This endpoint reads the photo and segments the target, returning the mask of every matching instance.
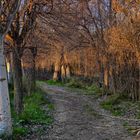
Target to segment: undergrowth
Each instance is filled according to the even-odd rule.
[[[53,122],[53,117],[47,114],[49,113],[42,109],[42,106],[47,104],[48,110],[50,111],[54,109],[53,105],[45,98],[45,94],[39,89],[37,89],[35,93],[34,93],[30,96],[28,96],[24,98],[24,108],[21,114],[20,115],[16,115],[15,111],[14,113],[13,99],[13,95],[12,90],[10,94],[11,98],[11,108],[13,123],[13,139],[17,140],[18,139],[23,136],[26,136],[29,132],[30,134],[30,128],[29,130],[28,125],[33,125],[37,124],[44,125],[48,126],[49,125]]]
[[[115,94],[108,96],[107,99],[102,102],[101,103],[102,108],[106,109],[104,110],[108,110],[113,114],[111,115],[118,116],[123,116],[135,118],[140,118],[140,112],[139,108],[140,106],[140,102],[135,102],[131,101],[129,97],[128,98],[127,94]]]
[[[103,89],[98,87],[96,84],[89,84],[86,82],[79,79],[79,78],[74,77],[72,78],[71,78],[64,83],[60,81],[49,80],[45,81],[48,85],[50,85],[63,86],[73,89],[80,89],[85,91],[85,94],[90,95],[95,95],[95,94],[99,96],[101,96],[103,92]]]
[[[64,83],[60,81],[54,80],[48,80],[45,82],[49,85],[55,85],[60,86],[64,86]]]

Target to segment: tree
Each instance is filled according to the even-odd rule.
[[[47,41],[46,45],[52,49],[48,50],[54,55],[48,55],[47,59],[51,60],[52,65],[56,65],[54,69],[54,79],[58,79],[58,74],[62,73],[63,80],[66,74],[65,68],[68,62],[71,69],[72,73],[78,76],[80,75],[85,77],[89,77],[93,78],[98,77],[98,81],[99,85],[106,89],[107,92],[109,90],[114,93],[126,94],[134,100],[138,100],[139,96],[139,80],[135,77],[139,77],[139,21],[138,23],[140,17],[139,12],[139,1],[118,0],[112,1],[114,0],[105,1],[107,0],[92,0],[70,1],[68,0],[59,2],[54,0],[52,13],[48,14],[49,15],[43,14],[41,15],[39,25],[43,22],[44,24],[40,27]]]
[[[0,109],[0,115],[1,113],[0,120],[0,135],[11,135],[12,133],[12,126],[11,121],[10,106],[9,95],[8,86],[7,77],[6,68],[4,52],[4,47],[3,43],[5,36],[9,30],[10,28],[16,13],[20,5],[21,0],[14,0],[12,1],[0,1],[0,104],[1,102]]]
[[[26,36],[29,32],[34,26],[33,25],[36,18],[35,15],[35,9],[32,8],[33,4],[32,0],[25,2],[22,4],[20,9],[17,13],[14,21],[11,25],[11,29],[8,34],[13,40],[12,58],[13,70],[14,88],[15,93],[14,94],[14,105],[16,113],[18,114],[22,112],[23,105],[22,100],[23,102],[23,91],[22,74],[22,67],[21,60],[23,53],[24,49],[23,44],[23,42],[26,37]]]

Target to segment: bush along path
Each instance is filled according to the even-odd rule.
[[[124,125],[130,121],[130,123],[134,124],[135,122],[138,126],[139,121],[135,120],[124,120],[123,118],[119,117],[112,116],[110,112],[103,109],[100,104],[102,100],[102,99],[97,98],[97,96],[92,95],[83,90],[72,89],[55,85],[49,85],[45,83],[41,82],[40,81],[40,85],[43,90],[48,93],[51,98],[53,102],[55,107],[54,114],[54,122],[51,129],[49,131],[48,136],[44,136],[43,138],[49,140],[136,140],[136,137],[129,132],[125,127]]]
[[[12,116],[13,120],[13,140],[41,140],[39,139],[43,136],[41,135],[47,135],[48,130],[53,121],[52,112],[53,108],[54,108],[50,101],[48,99],[47,94],[38,88],[35,93],[34,93],[30,96],[29,96],[24,99],[24,109],[22,113],[18,117],[13,110],[13,98],[11,97]]]

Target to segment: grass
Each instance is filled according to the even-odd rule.
[[[64,83],[60,81],[49,80],[45,81],[48,85],[49,85],[64,86],[75,90],[79,90],[79,89],[84,91],[83,93],[87,95],[92,95],[101,96],[103,91],[103,89],[98,87],[96,84],[92,84],[90,85],[87,83],[77,78],[74,77],[70,79],[65,83]]]
[[[50,110],[54,110],[54,105],[50,103],[51,104],[48,104],[49,111]]]
[[[126,116],[126,118],[129,114],[130,111],[130,115],[133,117],[131,118],[136,117],[134,118],[140,119],[140,102],[134,102],[129,99],[126,95],[118,94],[113,94],[115,95],[108,96],[106,100],[101,103],[102,108],[103,108],[110,111],[113,114],[111,115],[118,116]]]
[[[30,129],[26,126],[34,124],[33,125],[37,124],[44,125],[48,126],[49,125],[53,122],[53,120],[52,116],[48,115],[48,114],[44,109],[43,111],[42,106],[47,104],[49,111],[54,109],[53,103],[52,105],[45,97],[45,94],[39,89],[37,89],[35,93],[34,93],[30,96],[24,98],[24,107],[23,111],[18,117],[14,111],[13,104],[13,95],[11,92],[11,106],[13,122],[13,139],[17,139],[21,136],[23,136],[27,135],[30,131]]]
[[[87,95],[96,95],[96,97],[98,97],[102,96],[103,90],[103,89],[98,87],[96,84],[93,84],[89,86],[86,86]]]
[[[126,99],[124,97],[119,95],[120,94],[115,94],[117,95],[112,95],[108,97],[108,99],[102,102],[101,105],[104,109],[108,110],[115,116],[123,116],[125,112],[125,109],[120,106],[119,105],[123,99]]]
[[[49,85],[55,85],[60,86],[64,86],[64,83],[60,81],[55,80],[57,81],[53,80],[48,80],[45,82]]]
[[[16,138],[18,136],[16,135],[22,136],[28,133],[29,130],[27,128],[20,126],[22,127],[15,127],[13,128],[13,132]]]
[[[137,136],[135,135],[139,132],[140,128],[139,126],[135,126],[129,125],[129,123],[128,122],[124,122],[123,125],[126,130],[131,134],[135,136]]]
[[[87,105],[84,106],[85,111],[90,115],[93,116],[97,117],[101,117],[91,106],[87,104]]]
[[[77,78],[74,77],[74,78],[69,79],[69,80],[66,84],[67,87],[76,88],[85,89],[86,87],[86,85],[81,81]]]

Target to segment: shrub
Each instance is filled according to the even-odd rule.
[[[66,86],[74,88],[80,88],[85,89],[86,87],[86,85],[81,81],[77,78],[74,77],[74,78],[69,79],[69,81],[66,85]]]

